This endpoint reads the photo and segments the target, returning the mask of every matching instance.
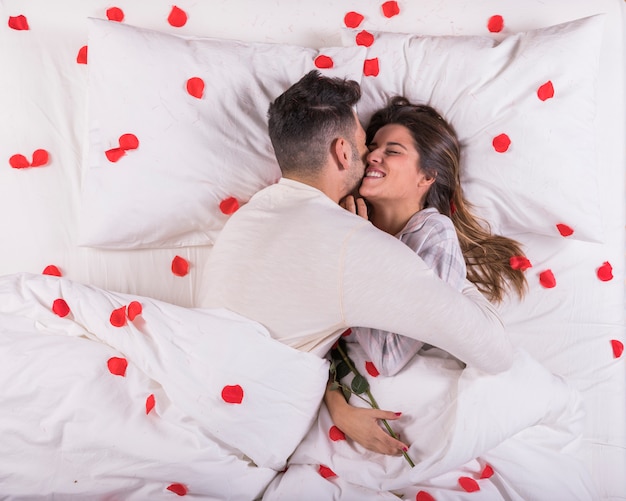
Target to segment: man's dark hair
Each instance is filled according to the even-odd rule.
[[[340,136],[352,141],[356,127],[353,108],[361,96],[361,89],[356,81],[322,76],[319,71],[313,69],[271,103],[268,110],[269,134],[277,160],[283,174],[290,173],[308,174],[318,172],[325,162],[333,141]]]

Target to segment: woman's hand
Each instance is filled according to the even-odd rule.
[[[324,398],[332,420],[339,429],[347,436],[369,450],[383,454],[392,455],[399,455],[404,451],[408,450],[408,446],[402,442],[393,438],[380,427],[380,419],[391,421],[400,418],[400,413],[375,409],[358,408],[350,405],[345,399],[341,390],[330,390],[328,387]]]
[[[349,211],[365,219],[368,219],[368,213],[366,204],[364,198],[356,198],[352,195],[349,195],[340,201],[340,206]]]

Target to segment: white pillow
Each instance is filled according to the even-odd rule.
[[[190,38],[152,31],[110,21],[90,19],[88,46],[89,92],[89,149],[83,179],[82,217],[79,241],[81,245],[113,249],[210,245],[230,214],[261,188],[278,180],[280,174],[268,136],[266,116],[269,103],[311,69],[319,68],[323,75],[361,79],[365,49],[360,47],[339,47],[312,49],[284,44],[252,43],[211,38]]]
[[[462,169],[462,185],[467,198],[476,205],[476,212],[490,222],[494,231],[503,234],[532,233],[590,241],[603,241],[597,174],[597,141],[595,124],[596,94],[603,16],[595,16],[558,25],[508,36],[499,42],[490,36],[425,36],[385,32],[368,32],[360,29],[343,31],[344,44],[356,44],[364,39],[368,44],[363,82],[363,97],[358,106],[359,115],[366,125],[374,111],[386,104],[390,96],[403,95],[413,102],[431,104],[454,126],[463,146]]]

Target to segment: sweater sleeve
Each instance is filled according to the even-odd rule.
[[[513,348],[495,309],[469,281],[465,280],[460,293],[435,275],[425,262],[403,243],[368,224],[354,232],[344,243],[340,284],[343,303],[343,316],[347,326],[362,326],[406,336],[416,341],[436,346],[450,353],[468,365],[490,373],[495,373],[508,369],[512,362]]]

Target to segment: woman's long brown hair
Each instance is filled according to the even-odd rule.
[[[390,100],[389,105],[374,114],[366,131],[368,145],[379,128],[389,124],[399,124],[404,126],[410,131],[419,155],[421,169],[435,180],[426,196],[425,207],[434,207],[441,213],[451,218],[456,230],[467,267],[467,277],[488,298],[494,302],[501,302],[509,290],[514,291],[520,298],[524,296],[527,286],[526,278],[522,270],[511,268],[511,258],[515,256],[523,256],[521,245],[511,238],[493,234],[488,223],[474,214],[470,203],[464,198],[460,182],[460,145],[453,127],[433,108],[427,105],[410,103],[405,97],[396,96]]]

